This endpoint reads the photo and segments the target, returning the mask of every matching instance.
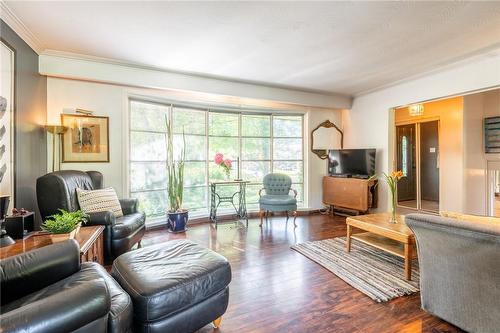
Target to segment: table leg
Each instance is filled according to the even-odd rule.
[[[349,252],[351,251],[351,242],[352,228],[348,223],[347,228],[347,234],[346,251]]]
[[[405,243],[404,246],[404,250],[405,270],[405,277],[407,281],[411,280],[411,270],[412,250],[412,245],[407,243]]]

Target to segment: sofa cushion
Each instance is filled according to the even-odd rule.
[[[145,322],[150,322],[167,317],[199,303],[225,289],[231,281],[231,272],[230,265],[224,257],[191,241],[183,240],[178,240],[143,248],[121,255],[114,261],[112,271],[113,276],[131,296],[134,306],[134,319]]]
[[[144,212],[137,212],[117,218],[114,226],[112,230],[113,239],[119,239],[127,237],[134,233],[143,226],[144,226],[146,218]]]
[[[113,188],[109,188],[94,190],[83,190],[79,188],[76,189],[79,205],[82,211],[89,213],[107,211],[112,211],[116,218],[123,216],[122,209],[116,193]]]
[[[71,289],[78,286],[84,285],[90,281],[95,280],[104,281],[108,290],[111,300],[111,308],[108,317],[108,332],[116,333],[123,332],[130,332],[132,327],[132,304],[129,296],[111,276],[106,271],[102,266],[96,263],[87,262],[81,264],[81,270],[68,277],[30,294],[24,297],[18,299],[2,307],[2,312],[7,312],[17,308],[25,306],[48,297]]]

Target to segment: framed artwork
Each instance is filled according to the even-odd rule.
[[[109,117],[85,115],[65,114],[61,114],[61,121],[62,125],[67,127],[68,129],[62,138],[62,163],[68,163],[97,162],[109,162]]]
[[[15,146],[14,131],[15,127],[14,122],[15,104],[14,106],[15,96],[15,51],[3,39],[0,42],[0,196],[10,196],[10,208],[14,207],[15,195]]]

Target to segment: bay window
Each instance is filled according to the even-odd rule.
[[[165,147],[166,131],[166,117],[170,120],[175,148],[173,154],[178,154],[184,133],[186,148],[184,199],[183,207],[189,209],[192,216],[207,214],[209,205],[209,181],[224,179],[224,173],[213,161],[215,154],[220,153],[233,161],[230,179],[241,178],[251,182],[247,187],[247,209],[252,210],[258,209],[258,192],[262,185],[263,176],[271,172],[287,173],[292,178],[293,186],[298,192],[299,206],[302,205],[304,184],[303,147],[303,116],[266,113],[246,113],[236,110],[225,111],[200,107],[192,107],[174,104],[166,104],[130,99],[129,184],[130,196],[139,199],[141,207],[150,219],[164,218],[167,207],[166,153]],[[234,190],[228,186],[225,190],[229,193]]]

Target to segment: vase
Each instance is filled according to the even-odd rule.
[[[395,189],[390,191],[391,193],[391,213],[390,222],[393,223],[397,223],[397,216],[396,212],[397,206],[397,188]]]
[[[187,229],[188,218],[189,218],[187,210],[179,210],[181,211],[173,212],[167,212],[167,230],[168,232],[177,233],[185,232]]]
[[[68,233],[56,234],[54,233],[50,234],[50,237],[52,241],[52,243],[55,243],[63,241],[70,239],[74,239],[78,233],[81,227],[81,224],[79,224],[74,230]]]

